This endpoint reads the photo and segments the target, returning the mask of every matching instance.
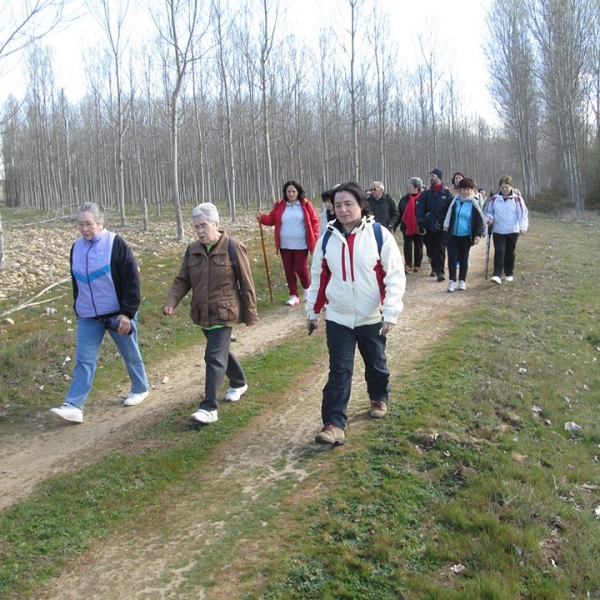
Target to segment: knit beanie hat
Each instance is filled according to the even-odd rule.
[[[443,178],[443,171],[437,167],[430,172],[430,174],[435,174],[441,181]]]

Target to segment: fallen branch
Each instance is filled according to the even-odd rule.
[[[53,288],[67,282],[72,278],[67,277],[59,281],[48,286],[41,291],[30,299],[24,303],[5,312],[0,315],[0,317],[4,317],[8,315],[23,309],[45,303],[55,300],[64,296],[64,294],[56,298],[35,302],[33,301],[35,300]]]

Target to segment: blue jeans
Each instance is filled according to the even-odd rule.
[[[206,367],[205,388],[205,398],[200,404],[201,409],[212,411],[217,409],[218,405],[217,395],[224,378],[228,377],[231,387],[239,388],[244,386],[246,382],[244,371],[237,357],[230,350],[232,327],[222,327],[213,329],[202,329],[207,341],[204,357]]]
[[[64,401],[82,409],[92,386],[95,373],[99,349],[106,330],[104,323],[100,320],[77,317],[76,363],[70,387]],[[131,321],[136,329],[132,335],[121,335],[113,331],[109,331],[124,361],[131,383],[131,393],[141,393],[149,390],[149,385],[138,344],[137,333],[137,315]]]
[[[387,403],[389,392],[389,372],[386,359],[386,337],[379,334],[381,323],[350,328],[331,321],[326,321],[326,333],[329,356],[329,378],[323,390],[322,417],[323,425],[333,425],[344,428],[347,418],[347,408],[351,391],[355,351],[357,344],[365,365],[365,377],[368,395],[371,400],[383,401]]]

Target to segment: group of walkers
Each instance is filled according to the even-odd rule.
[[[387,413],[390,374],[386,357],[386,342],[402,311],[407,274],[420,272],[425,248],[433,276],[444,282],[446,247],[448,255],[448,291],[465,290],[470,250],[492,227],[495,253],[492,282],[513,281],[517,238],[528,229],[528,209],[509,176],[501,177],[499,191],[484,204],[473,179],[458,172],[453,179],[454,191],[444,186],[440,168],[430,171],[430,188],[424,189],[422,179],[412,176],[407,183],[407,194],[396,204],[378,180],[367,191],[355,182],[342,183],[322,193],[323,209],[320,216],[297,181],[285,182],[282,199],[276,201],[270,213],[256,212],[260,224],[273,226],[276,251],[280,254],[289,291],[288,306],[297,306],[304,300],[308,334],[319,328],[319,315],[325,311],[325,332],[329,357],[329,376],[323,391],[321,414],[323,426],[314,439],[318,444],[343,445],[356,347],[363,358],[371,418],[383,418]],[[148,396],[150,388],[138,344],[137,314],[141,299],[139,273],[132,252],[121,237],[105,229],[103,212],[94,202],[80,205],[76,217],[81,236],[71,248],[70,260],[77,330],[75,370],[63,405],[50,411],[68,422],[83,423],[83,408],[92,387],[100,345],[107,330],[118,347],[132,384],[124,406],[136,406]],[[258,321],[255,288],[245,246],[222,229],[216,205],[204,202],[192,210],[192,221],[198,240],[187,247],[179,270],[163,304],[162,313],[168,317],[191,290],[190,316],[206,337],[204,397],[190,419],[203,425],[218,421],[218,391],[226,377],[229,384],[223,400],[236,403],[249,388],[242,365],[230,349],[233,325],[243,323],[250,327]],[[399,228],[403,236],[404,261],[393,233]]]

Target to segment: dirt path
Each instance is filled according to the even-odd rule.
[[[239,523],[254,519],[272,495],[274,486],[289,490],[319,467],[319,457],[325,450],[311,442],[320,425],[320,397],[327,373],[324,365],[312,371],[294,392],[294,402],[283,402],[275,409],[269,409],[227,443],[211,464],[200,466],[195,475],[203,480],[202,497],[187,497],[167,511],[164,521],[148,536],[132,532],[95,544],[89,552],[49,585],[39,598],[60,600],[87,598],[101,599],[235,598],[235,592],[226,586],[207,592],[195,572],[216,542],[235,535]],[[161,382],[166,375],[170,382],[158,385],[146,402],[128,410],[118,403],[90,402],[84,426],[67,426],[49,421],[46,414],[40,433],[27,439],[3,439],[0,443],[0,482],[2,490],[1,508],[25,497],[36,483],[56,473],[78,468],[115,447],[131,427],[178,405],[194,406],[202,388],[199,375],[203,370],[200,358],[195,366],[175,357],[149,373],[152,381]],[[393,377],[403,365],[419,360],[423,348],[435,342],[451,325],[452,315],[467,309],[490,284],[483,279],[483,243],[472,249],[468,292],[446,293],[446,284],[437,282],[426,273],[408,276],[404,314],[388,341],[388,358]],[[268,321],[250,329],[240,328],[235,348],[241,357],[271,347],[292,333],[301,331],[305,323],[302,309],[280,307]],[[356,372],[349,412],[349,445],[353,431],[369,425],[361,367]]]

